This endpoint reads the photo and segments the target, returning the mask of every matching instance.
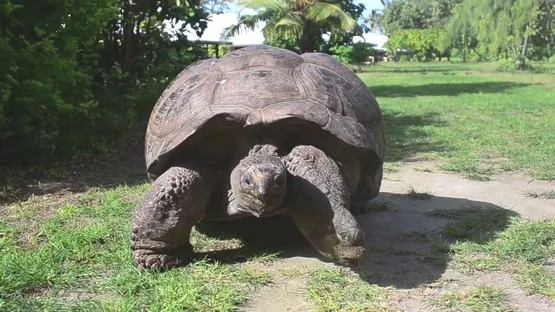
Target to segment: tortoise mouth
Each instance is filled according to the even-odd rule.
[[[246,213],[254,215],[256,217],[264,217],[272,214],[279,210],[282,205],[284,201],[285,196],[282,194],[266,194],[262,197],[255,196],[247,193],[243,193],[242,203],[239,206],[239,210],[240,210]]]

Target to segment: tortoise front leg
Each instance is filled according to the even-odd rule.
[[[131,245],[133,264],[142,269],[167,269],[187,263],[193,254],[192,247],[190,243],[190,233],[193,226],[197,224],[204,215],[211,192],[213,188],[214,172],[206,166],[198,164],[185,164],[181,166],[171,167],[154,181],[150,189],[134,211],[131,228]]]
[[[356,264],[365,252],[365,239],[363,231],[350,211],[350,195],[345,181],[337,164],[322,151],[312,146],[296,146],[284,159],[291,178],[288,182],[289,186],[287,200],[287,208],[298,228],[319,253],[325,257],[340,264],[349,265]]]

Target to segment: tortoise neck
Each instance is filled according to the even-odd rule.
[[[259,143],[261,144],[256,144],[249,150],[247,155],[245,156],[248,157],[256,155],[271,155],[278,156],[278,148],[275,144],[269,143]]]
[[[268,129],[261,128],[257,129],[252,129],[238,134],[237,139],[238,155],[240,159],[255,155],[273,155],[278,156],[281,144],[283,140],[282,138],[274,134]]]

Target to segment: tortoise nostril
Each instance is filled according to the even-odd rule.
[[[267,192],[266,188],[262,186],[260,186],[257,190],[257,195],[261,197],[265,196]]]

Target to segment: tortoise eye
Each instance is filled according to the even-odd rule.
[[[275,177],[274,182],[274,187],[276,188],[280,187],[283,183],[284,181],[284,177],[280,175],[280,176]]]
[[[251,186],[252,185],[252,181],[250,177],[248,176],[243,176],[242,179],[243,183],[248,186]]]

